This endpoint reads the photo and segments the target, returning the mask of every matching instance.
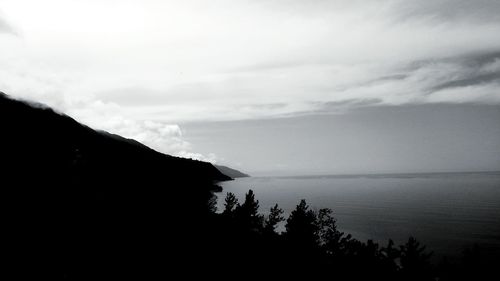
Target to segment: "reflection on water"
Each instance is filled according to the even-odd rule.
[[[268,177],[243,178],[223,183],[224,192],[219,194],[218,209],[223,209],[223,199],[227,192],[233,192],[241,201],[248,189],[253,189],[260,204],[262,213],[266,213],[273,204],[278,203],[287,215],[298,203],[300,199],[305,199],[314,208],[327,207],[333,209],[339,228],[361,240],[372,239],[385,244],[390,237],[400,244],[412,234],[433,250],[437,255],[458,256],[465,245],[477,243],[489,251],[500,251],[500,171],[487,173],[450,173],[330,176]]]

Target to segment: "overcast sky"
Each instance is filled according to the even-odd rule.
[[[435,170],[500,170],[500,0],[435,0],[423,1],[377,0],[369,1],[343,0],[214,0],[210,1],[110,0],[0,0],[0,90],[12,96],[43,102],[91,126],[136,139],[162,152],[227,164],[250,172],[263,173],[300,173],[342,173],[370,171]],[[419,145],[418,139],[425,139],[425,145]],[[402,149],[406,142],[413,149]]]

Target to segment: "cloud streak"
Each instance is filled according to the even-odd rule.
[[[3,33],[14,35],[18,35],[17,34],[15,30],[6,20],[1,17],[1,13],[0,15],[0,34]]]
[[[434,0],[432,1],[395,1],[394,9],[399,13],[401,19],[416,18],[425,17],[433,19],[437,21],[473,21],[478,22],[493,21],[500,22],[500,15],[498,12],[500,9],[500,2],[493,0],[477,0],[473,1],[463,0]]]

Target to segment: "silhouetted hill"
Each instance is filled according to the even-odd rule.
[[[26,269],[17,271],[23,274],[67,274],[81,278],[96,279],[99,274],[110,274],[120,268],[120,274],[133,274],[151,263],[163,262],[174,255],[180,263],[189,251],[189,244],[182,248],[176,246],[193,240],[195,221],[203,221],[213,203],[212,191],[215,182],[230,179],[209,163],[165,155],[134,141],[104,132],[98,132],[42,105],[13,100],[1,92],[0,97],[0,181],[5,219],[3,227],[7,230],[7,243],[12,249],[9,259],[14,265],[21,265]],[[155,251],[169,252],[168,256],[157,256]],[[97,279],[106,279],[105,275]]]
[[[250,177],[250,175],[246,174],[234,169],[230,168],[226,166],[218,165],[214,165],[217,169],[225,175],[231,177],[231,178],[235,178]]]
[[[229,178],[221,173],[209,163],[165,155],[151,149],[134,140],[127,139],[120,136],[100,131],[96,131],[77,122],[68,116],[56,113],[52,109],[40,106],[33,106],[28,103],[11,99],[4,94],[0,96],[0,119],[2,131],[2,164],[6,165],[7,159],[11,169],[15,167],[22,170],[36,172],[43,166],[44,170],[54,171],[49,167],[61,169],[73,176],[80,176],[84,171],[87,178],[97,177],[101,180],[121,181],[125,179],[136,178],[140,172],[146,172],[143,176],[154,177],[164,180],[178,179],[192,181],[190,180],[213,181],[228,180]],[[131,174],[123,173],[132,170]],[[44,177],[48,177],[52,174],[45,174]],[[57,178],[62,175],[58,171]]]

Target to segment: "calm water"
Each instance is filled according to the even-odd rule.
[[[265,214],[273,204],[278,203],[288,216],[301,199],[305,199],[314,208],[328,207],[334,211],[340,230],[351,234],[356,238],[362,240],[372,239],[385,244],[389,237],[399,243],[404,241],[412,234],[434,251],[437,257],[444,255],[454,257],[459,256],[464,246],[476,243],[486,250],[500,253],[500,171],[487,173],[452,173],[336,176],[272,177],[259,177],[245,178],[223,183],[224,192],[218,194],[218,209],[222,210],[224,197],[227,192],[232,192],[242,201],[248,189],[253,189],[260,203],[261,211]]]

